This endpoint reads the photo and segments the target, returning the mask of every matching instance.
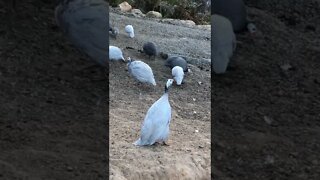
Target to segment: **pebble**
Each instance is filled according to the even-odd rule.
[[[73,168],[69,166],[67,167],[67,171],[73,171]]]
[[[271,125],[273,121],[272,118],[268,117],[269,116],[265,116],[263,117],[265,122],[269,125]]]

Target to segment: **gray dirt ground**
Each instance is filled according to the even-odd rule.
[[[238,63],[237,69],[230,71],[224,76],[213,76],[213,110],[214,114],[213,125],[213,168],[214,179],[320,179],[319,167],[320,127],[320,78],[319,64],[320,50],[320,3],[316,0],[308,0],[297,1],[285,0],[281,1],[273,0],[268,1],[262,0],[247,0],[249,16],[256,24],[259,31],[254,38],[247,33],[241,33],[236,36],[239,42],[234,58]],[[288,64],[293,67],[287,70],[280,67]]]
[[[97,68],[82,70],[80,69],[94,64],[88,58],[75,50],[55,24],[54,17],[54,3],[27,0],[17,2],[17,12],[12,19],[12,31],[8,31],[7,26],[10,20],[4,8],[4,3],[0,2],[0,17],[1,21],[0,32],[0,82],[1,86],[0,91],[0,179],[10,180],[15,179],[37,180],[44,179],[107,179],[107,149],[106,145],[107,131],[106,111],[107,105],[105,100],[107,89],[107,81],[105,77],[105,72]]]
[[[170,146],[155,146],[144,148],[135,147],[132,143],[139,137],[140,133],[141,124],[148,109],[164,92],[164,86],[167,79],[171,77],[171,70],[163,65],[165,61],[158,56],[155,60],[151,60],[146,56],[138,51],[146,41],[153,41],[160,47],[163,52],[170,53],[174,52],[188,56],[196,57],[200,56],[206,59],[210,59],[210,31],[159,23],[155,21],[124,16],[114,13],[110,13],[110,20],[111,24],[117,26],[120,30],[120,34],[117,39],[110,38],[110,45],[114,45],[120,47],[123,51],[126,57],[142,60],[151,66],[155,75],[157,87],[143,86],[138,85],[133,78],[129,76],[125,63],[119,62],[112,62],[109,64],[110,112],[110,157],[111,179],[176,179],[180,178],[185,179],[190,179],[194,178],[203,179],[210,179],[210,149],[210,110],[211,104],[210,67],[190,65],[191,72],[185,76],[186,83],[180,87],[175,85],[170,90],[169,97],[173,113],[172,117],[169,141]],[[128,24],[132,24],[135,29],[136,38],[130,39],[125,32],[124,27]],[[126,49],[126,47],[133,47],[134,49]],[[201,85],[197,84],[201,81]]]
[[[251,38],[247,33],[238,34],[239,44],[234,57],[238,62],[238,68],[222,76],[213,76],[213,130],[213,173],[216,179],[319,179],[319,160],[320,78],[319,68],[320,46],[320,5],[318,0],[268,0],[246,0],[250,18],[256,22],[259,31],[255,38]],[[106,179],[106,114],[107,104],[102,100],[107,90],[107,81],[97,81],[105,77],[105,72],[97,68],[92,68],[83,71],[79,70],[92,64],[88,59],[73,48],[56,26],[53,17],[54,3],[49,1],[27,0],[17,2],[17,14],[12,19],[13,30],[10,34],[6,28],[10,19],[5,12],[3,1],[0,1],[0,45],[0,179]],[[170,70],[162,66],[162,60],[150,61],[134,50],[124,50],[126,54],[146,61],[155,71],[158,84],[156,89],[145,87],[141,88],[132,81],[122,63],[111,63],[110,89],[111,105],[110,138],[118,141],[110,141],[111,169],[114,177],[129,177],[132,170],[137,172],[133,177],[145,177],[148,171],[156,177],[177,177],[180,171],[180,177],[203,175],[210,172],[210,126],[210,73],[192,66],[192,73],[186,77],[186,84],[181,87],[173,86],[170,92],[170,100],[173,110],[169,147],[135,148],[130,145],[138,138],[141,123],[149,106],[162,95],[165,81],[170,75]],[[280,65],[289,64],[293,67],[288,70],[281,70]],[[141,47],[142,42],[135,41],[129,46]],[[127,45],[118,43],[123,48]],[[204,82],[199,87],[198,81]],[[147,97],[140,96],[139,91]],[[192,37],[200,37],[191,33]]]

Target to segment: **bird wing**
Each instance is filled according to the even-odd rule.
[[[178,66],[182,67],[184,72],[187,72],[188,70],[187,64],[186,60],[180,57],[175,57],[177,58],[172,58],[167,60],[165,64],[165,66],[172,68],[176,66]]]
[[[140,80],[148,81],[151,79],[149,78],[154,78],[152,70],[147,64],[139,63],[140,64],[133,62],[132,62],[130,66],[131,71],[133,76],[134,76]]]
[[[83,51],[99,64],[105,65],[107,59],[108,47],[108,36],[107,32],[108,24],[108,6],[103,0],[94,2],[90,1],[86,3],[81,1],[79,2],[71,2],[67,5],[65,5],[64,11],[57,15],[61,25],[65,32],[69,37],[73,44],[78,48]]]

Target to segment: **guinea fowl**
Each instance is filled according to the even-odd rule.
[[[116,39],[118,34],[119,34],[119,29],[116,27],[112,27],[109,21],[109,34]]]
[[[156,82],[154,77],[153,72],[150,66],[147,64],[143,62],[138,60],[134,61],[129,57],[128,60],[128,70],[131,75],[137,80],[140,82],[144,83],[148,83],[153,85],[156,86]]]
[[[107,65],[108,41],[109,43],[107,32],[107,23],[109,22],[108,15],[108,5],[106,1],[100,0],[61,0],[59,4],[55,10],[55,18],[59,27],[61,28],[64,33],[76,48],[88,55],[94,62],[102,66],[106,67]]]
[[[218,15],[212,15],[211,20],[211,22],[214,28],[212,28],[212,36],[213,38],[211,42],[211,51],[213,55],[212,64],[213,69],[216,74],[220,74],[224,73],[227,69],[230,59],[232,56],[236,48],[236,37],[233,31],[231,22],[226,18],[222,16]]]
[[[150,107],[144,119],[143,125],[142,125],[140,138],[135,142],[133,144],[137,146],[153,145],[157,142],[158,143],[162,143],[166,145],[167,145],[166,142],[168,138],[169,134],[169,127],[171,119],[171,107],[169,102],[168,91],[174,81],[173,79],[168,79],[166,84],[165,87],[165,91],[163,95]]]
[[[154,60],[157,55],[157,49],[156,45],[152,42],[148,42],[144,44],[143,47],[143,52],[147,55],[148,55],[150,60],[151,56],[155,57],[154,58]]]
[[[165,66],[172,68],[171,69],[175,67],[175,66],[179,66],[182,67],[182,68],[184,72],[188,72],[188,66],[186,60],[184,58],[177,56],[172,56],[168,58],[165,63]]]
[[[181,85],[184,77],[184,72],[182,68],[183,67],[178,66],[174,66],[176,67],[172,68],[172,75],[177,84],[177,85]]]
[[[127,25],[126,27],[125,25],[125,30],[128,34],[130,38],[133,38],[135,36],[133,26],[131,25]]]
[[[125,63],[125,57],[124,59],[123,54],[121,50],[121,49],[115,46],[109,46],[109,60],[123,60]]]
[[[248,21],[247,17],[247,13],[245,3],[241,0],[214,0],[214,2],[212,14],[218,14],[223,16],[227,18],[231,21],[233,28],[234,32],[240,32],[246,29],[251,33],[257,32],[256,31],[256,27],[253,23]]]

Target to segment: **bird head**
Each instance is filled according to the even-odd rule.
[[[169,88],[170,88],[174,81],[174,79],[168,79],[165,86],[165,92],[167,92]]]
[[[119,29],[116,27],[114,27],[112,31],[112,34],[114,35],[115,39],[119,33]]]
[[[251,22],[247,24],[247,28],[249,32],[249,33],[254,35],[256,33],[257,29],[254,23]]]
[[[128,62],[129,65],[132,61],[133,60],[129,57],[126,58],[128,59],[124,62]]]

